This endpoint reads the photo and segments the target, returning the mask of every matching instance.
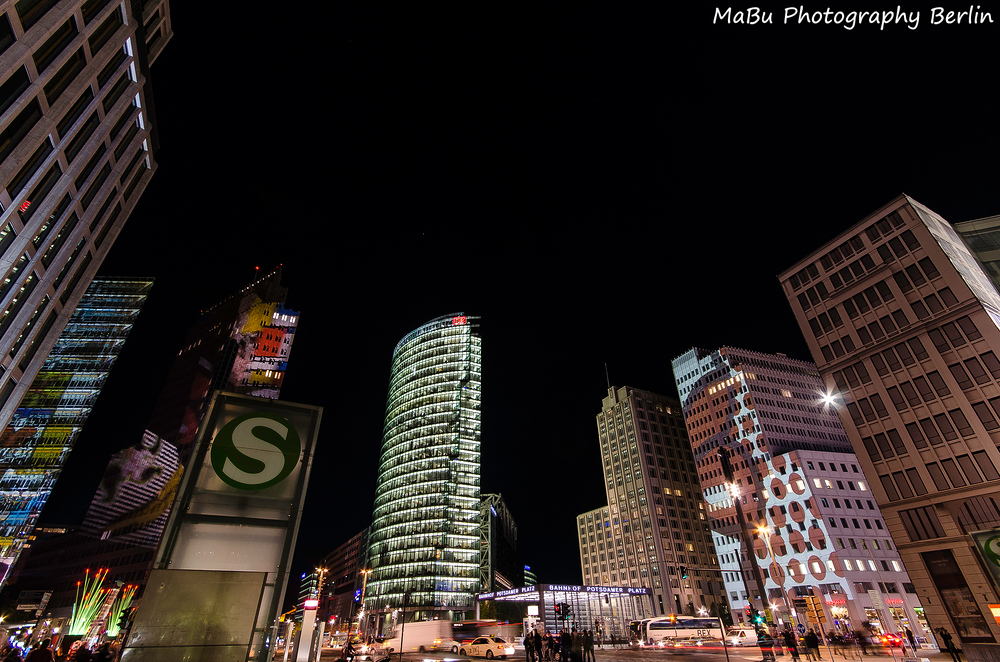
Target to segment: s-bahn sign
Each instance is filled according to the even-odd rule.
[[[294,426],[286,419],[275,414],[256,412],[237,417],[225,424],[212,441],[211,458],[212,467],[221,480],[232,487],[243,490],[260,490],[278,484],[289,475],[298,463],[301,450],[301,442]]]
[[[204,417],[154,562],[154,571],[166,573],[158,586],[172,586],[183,594],[193,610],[197,605],[229,644],[242,646],[254,660],[263,655],[264,641],[273,641],[272,625],[277,618],[287,584],[322,412],[320,407],[221,392],[214,395],[208,412]],[[170,646],[210,647],[215,643],[197,640],[180,642],[187,627],[150,612],[146,621],[135,626],[126,647],[155,649],[164,656],[147,659],[178,659]],[[233,635],[235,623],[248,627]],[[219,602],[221,595],[241,596]],[[203,580],[197,579],[197,572],[208,573]]]

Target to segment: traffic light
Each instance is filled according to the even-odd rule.
[[[751,605],[748,604],[745,608],[746,617],[749,622],[752,622],[753,609]]]
[[[764,623],[764,617],[762,613],[756,608],[752,608],[752,622],[757,625],[760,625]]]
[[[563,617],[562,607],[562,603],[556,603],[554,607],[555,611],[556,618],[558,619],[562,619]]]
[[[679,569],[680,570],[680,574],[682,579],[687,579],[689,575],[686,567],[682,565]]]

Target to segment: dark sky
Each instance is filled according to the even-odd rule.
[[[50,522],[80,522],[111,452],[137,441],[186,329],[202,309],[249,283],[255,271],[283,264],[289,306],[302,312],[282,398],[326,407],[292,577],[369,524],[392,349],[401,336],[435,316],[460,311],[483,317],[482,491],[502,492],[519,523],[521,553],[543,582],[581,582],[573,516],[605,503],[594,420],[606,391],[605,363],[612,383],[676,395],[669,361],[692,346],[734,346],[810,359],[775,274],[904,191],[953,222],[1000,213],[996,197],[998,138],[994,93],[999,24],[934,26],[925,7],[918,27],[782,25],[783,6],[772,6],[774,25],[712,25],[714,8],[704,3],[642,3],[627,7],[531,7],[470,3],[448,7],[370,7],[371,2],[280,5],[267,12],[237,12],[227,3],[172,3],[174,37],[152,69],[160,167],[102,267],[103,276],[156,276],[156,284],[42,518]],[[1000,22],[1000,2],[980,4]]]

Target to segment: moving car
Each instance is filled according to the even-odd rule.
[[[757,646],[757,635],[755,630],[751,628],[735,628],[726,633],[726,639],[727,645],[736,646]]]
[[[509,655],[514,655],[514,647],[499,637],[478,637],[469,644],[463,644],[459,651],[460,655],[467,655],[475,657],[480,656],[490,659],[497,657],[504,659]]]

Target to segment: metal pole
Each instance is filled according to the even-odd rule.
[[[727,662],[730,661],[727,644],[726,646],[725,626],[721,617],[719,617],[720,628],[722,633],[722,640]]]

